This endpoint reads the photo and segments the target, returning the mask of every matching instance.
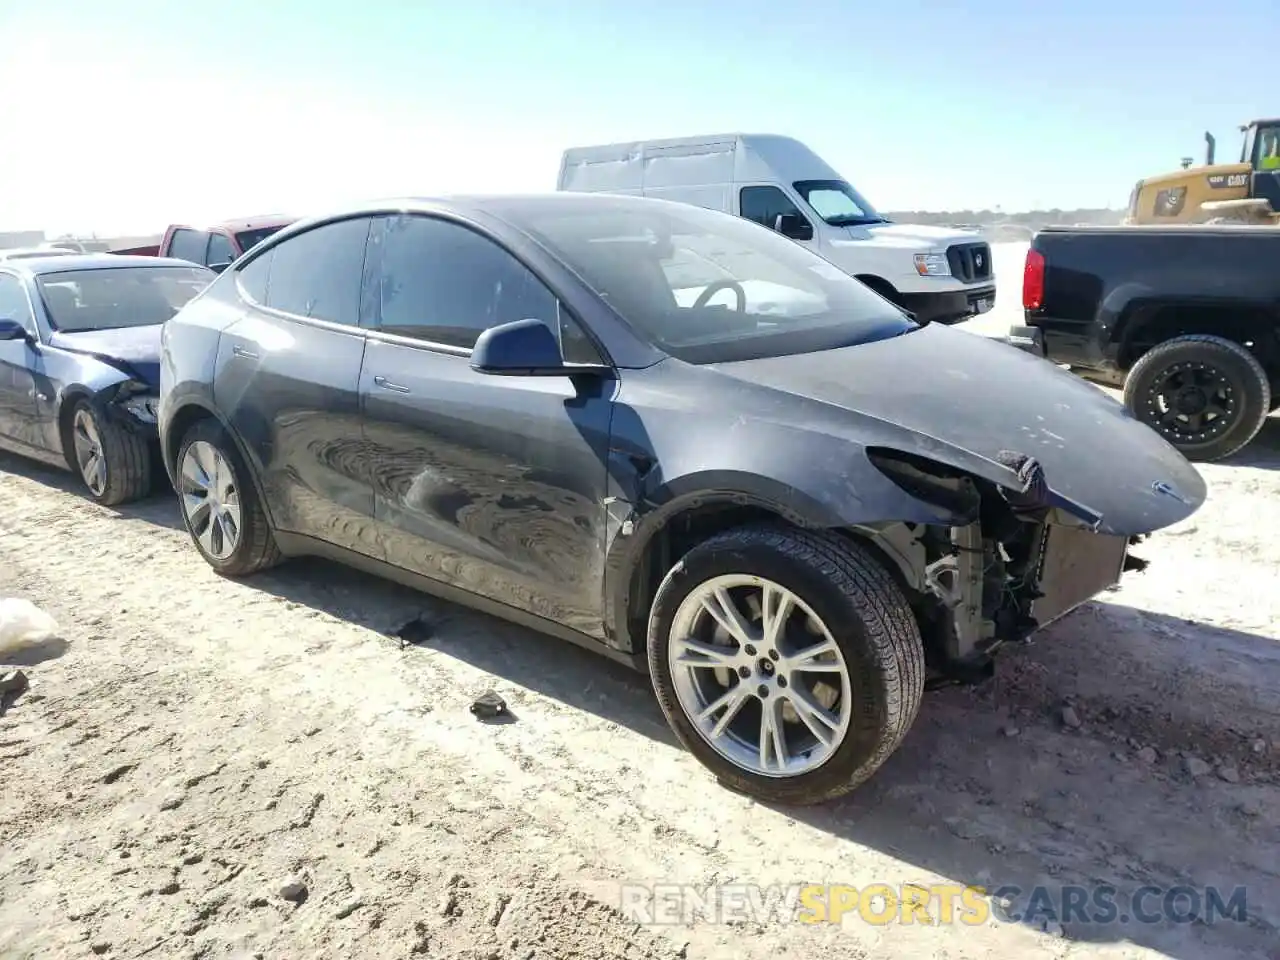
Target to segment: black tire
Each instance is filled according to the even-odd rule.
[[[726,786],[768,802],[801,805],[820,803],[850,791],[868,779],[899,746],[918,713],[925,682],[924,649],[918,625],[905,596],[886,568],[869,550],[839,535],[806,531],[782,525],[752,525],[717,534],[692,549],[668,572],[657,592],[648,621],[647,654],[652,681],[660,707],[681,743]],[[693,724],[678,699],[668,660],[669,636],[678,608],[694,589],[713,577],[728,574],[747,574],[768,579],[793,592],[826,624],[848,667],[853,707],[848,730],[827,760],[812,770],[788,777],[764,775],[742,768],[713,748]]]
[[[276,565],[282,558],[249,471],[234,442],[219,423],[212,419],[204,419],[192,426],[181,440],[176,463],[177,490],[184,524],[196,548],[204,559],[219,574],[230,577],[248,576]],[[226,558],[218,558],[205,550],[182,507],[182,467],[190,447],[200,441],[210,444],[231,467],[241,512],[241,531],[239,540]]]
[[[151,446],[147,439],[111,419],[98,403],[86,397],[81,397],[73,404],[64,438],[64,456],[81,481],[89,498],[104,506],[116,506],[148,497],[153,489],[153,464]],[[76,444],[77,421],[82,415],[90,420],[100,448],[105,479],[100,491],[94,491],[79,461]]]
[[[1241,450],[1257,435],[1272,408],[1272,398],[1268,375],[1254,355],[1243,345],[1224,338],[1208,335],[1187,335],[1161,343],[1142,355],[1129,371],[1124,384],[1124,404],[1135,417],[1155,429],[1191,461],[1206,462],[1220,460]],[[1160,385],[1176,368],[1198,366],[1221,378],[1230,391],[1231,413],[1223,418],[1222,426],[1199,435],[1161,424],[1157,392]]]

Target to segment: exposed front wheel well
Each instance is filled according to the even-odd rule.
[[[902,306],[903,302],[900,294],[890,282],[878,276],[862,274],[855,278],[874,291],[898,306]]]
[[[656,591],[669,570],[694,547],[717,535],[736,528],[765,523],[801,528],[800,524],[765,506],[728,501],[716,501],[693,506],[672,516],[645,544],[639,560],[633,567],[629,584],[625,612],[627,630],[635,651],[642,649],[650,610]],[[904,588],[908,587],[907,578],[897,561],[870,537],[843,528],[839,534],[872,551],[882,562],[887,572]]]

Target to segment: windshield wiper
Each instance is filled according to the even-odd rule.
[[[849,216],[838,216],[826,219],[828,223],[835,226],[858,225],[867,225],[879,223],[888,223],[890,221],[883,217],[876,216],[872,217],[847,215]]]

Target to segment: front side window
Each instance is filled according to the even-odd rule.
[[[268,253],[253,260],[239,278],[256,300],[271,308],[294,315],[354,326],[359,325],[360,313],[359,304],[366,248],[371,218],[359,217],[327,223],[287,238]]]
[[[793,186],[802,198],[825,222],[834,226],[862,225],[887,222],[886,218],[880,216],[866,199],[844,181],[826,180],[797,181]]]
[[[35,332],[34,320],[24,284],[15,276],[0,273],[0,320],[9,320],[17,322],[30,332]]]
[[[209,234],[199,231],[187,229],[177,229],[172,235],[167,256],[185,260],[202,265],[207,263],[206,256],[209,240]]]
[[[557,254],[641,334],[661,350],[690,363],[711,363],[808,352],[873,341],[913,330],[917,326],[899,310],[824,259],[779,234],[733,216],[688,205],[659,205],[639,199],[611,198],[588,204],[530,204],[514,206],[511,216],[525,230]]]
[[[770,228],[774,230],[778,216],[803,216],[794,202],[779,188],[771,186],[743,187],[740,192],[740,211],[742,217]]]
[[[481,332],[493,326],[522,319],[539,319],[559,333],[560,317],[557,299],[539,278],[499,245],[466,227],[437,218],[407,215],[386,218],[381,271],[378,284],[379,328],[383,332],[470,350]]]
[[[51,328],[65,332],[77,332],[163,324],[214,279],[216,274],[203,267],[116,267],[91,270],[75,270],[41,275],[36,283],[46,308]]]

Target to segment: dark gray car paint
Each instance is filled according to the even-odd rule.
[[[1101,514],[1100,529],[1118,533],[1148,532],[1189,515],[1204,500],[1204,486],[1195,470],[1152,431],[1122,414],[1118,405],[1033,357],[960,331],[926,327],[892,339],[818,354],[700,367],[666,357],[644,341],[578,277],[517,227],[525,211],[550,203],[600,202],[559,194],[554,197],[399,202],[357,208],[343,216],[403,212],[442,216],[477,227],[534,269],[586,325],[616,372],[603,378],[485,376],[471,371],[464,355],[371,332],[276,313],[246,301],[236,284],[239,270],[320,219],[287,227],[225,273],[169,323],[162,369],[161,433],[171,477],[181,437],[194,417],[209,411],[225,424],[249,463],[285,552],[316,552],[346,560],[564,635],[567,631],[635,652],[625,626],[626,583],[652,532],[687,505],[713,500],[759,504],[809,526],[838,527],[953,520],[940,508],[914,499],[873,466],[866,453],[872,446],[918,454],[1012,488],[1018,478],[994,459],[1005,448],[1041,459],[1052,488]],[[372,383],[376,376],[409,389],[395,398]],[[1183,500],[1155,492],[1159,483],[1173,486]]]

